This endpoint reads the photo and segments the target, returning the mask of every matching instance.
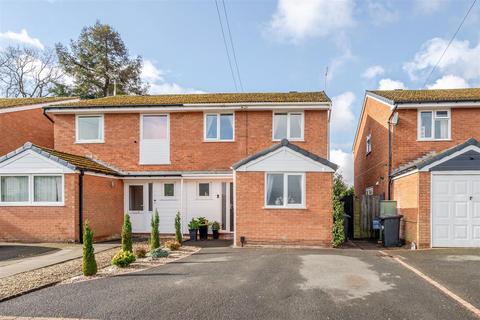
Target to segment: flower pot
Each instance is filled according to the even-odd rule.
[[[217,230],[212,230],[213,234],[213,239],[219,239],[219,231]]]
[[[197,241],[197,230],[195,229],[191,230],[189,230],[190,241]]]
[[[207,240],[208,238],[208,225],[201,225],[203,226],[199,226],[200,241],[201,240]]]

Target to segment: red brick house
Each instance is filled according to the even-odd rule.
[[[78,241],[81,235],[81,221],[88,219],[92,225],[97,239],[115,237],[119,235],[124,212],[130,213],[134,233],[149,233],[151,214],[157,209],[160,214],[160,233],[174,233],[174,215],[180,211],[184,233],[191,218],[202,216],[221,223],[220,232],[235,238],[237,243],[242,236],[250,243],[326,245],[330,244],[332,220],[331,185],[336,166],[329,161],[329,126],[330,100],[323,92],[212,94],[144,96],[121,96],[67,103],[44,108],[46,114],[54,120],[54,147],[50,148],[28,144],[0,159],[0,228],[7,231],[0,234],[1,240]],[[35,223],[28,219],[28,215],[35,215]]]
[[[63,103],[67,100],[77,99],[75,98],[65,98],[61,97],[57,98],[48,97],[44,98],[4,98],[0,99],[0,130],[1,134],[0,149],[0,156],[18,148],[28,141],[47,147],[53,147],[54,143],[53,130],[53,122],[43,115],[43,107],[52,104]]]
[[[402,234],[407,242],[415,242],[420,248],[437,247],[480,247],[480,148],[476,139],[480,139],[480,88],[470,89],[366,91],[353,148],[354,154],[354,182],[356,195],[361,196],[365,194],[380,195],[385,199],[396,200],[398,213],[403,215]]]

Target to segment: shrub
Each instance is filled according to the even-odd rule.
[[[188,229],[191,230],[198,230],[198,226],[199,224],[197,219],[193,218],[192,218],[188,225]]]
[[[82,266],[82,271],[85,276],[89,276],[97,274],[97,264],[95,258],[94,250],[93,245],[93,232],[90,228],[87,220],[84,225],[83,243]]]
[[[215,230],[220,230],[220,223],[216,221],[215,220],[212,224],[212,231]]]
[[[147,253],[147,250],[143,247],[137,247],[136,249],[135,247],[134,253],[137,258],[145,258]]]
[[[151,234],[149,242],[150,242],[150,249],[153,250],[160,247],[159,227],[159,219],[158,210],[155,210],[155,212],[151,219]]]
[[[126,252],[133,252],[132,243],[132,228],[129,215],[125,213],[124,223],[122,229],[121,239],[122,245],[122,250]]]
[[[117,266],[120,267],[126,267],[135,261],[136,259],[132,252],[120,250],[113,258],[112,260],[112,264]]]
[[[157,248],[151,251],[150,250],[150,255],[153,259],[165,257],[168,257],[169,253],[169,252],[161,248]]]
[[[334,247],[338,247],[342,245],[346,239],[345,240],[344,225],[344,205],[342,201],[343,197],[350,194],[353,194],[353,189],[348,187],[346,183],[343,181],[343,177],[339,174],[335,174],[334,178],[333,195],[333,217],[332,240],[332,244]]]
[[[181,244],[182,243],[182,239],[181,222],[181,218],[180,213],[178,210],[177,213],[175,217],[175,239],[177,242]]]
[[[181,245],[178,241],[174,240],[170,240],[165,242],[165,247],[168,248],[173,251],[178,250],[181,246]]]
[[[208,225],[208,220],[204,217],[200,217],[196,220],[198,221],[198,226],[203,226]]]

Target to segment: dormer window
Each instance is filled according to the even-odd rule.
[[[450,139],[451,121],[450,110],[427,110],[419,112],[418,121],[418,140],[446,140]]]

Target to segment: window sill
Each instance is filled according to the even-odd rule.
[[[206,143],[228,143],[235,142],[235,140],[205,140],[204,138],[203,142]]]
[[[452,139],[448,138],[450,139],[418,139],[417,137],[417,142],[437,142],[448,141],[452,141]]]
[[[94,140],[90,141],[75,141],[75,144],[103,144],[106,142],[103,140]]]
[[[305,139],[303,138],[284,138],[287,139],[288,141],[301,142],[305,142]],[[284,139],[272,139],[272,141],[279,142],[283,140]]]
[[[287,206],[288,207],[282,206],[263,206],[262,209],[269,210],[305,210],[308,208],[305,206],[299,206],[295,207]]]

